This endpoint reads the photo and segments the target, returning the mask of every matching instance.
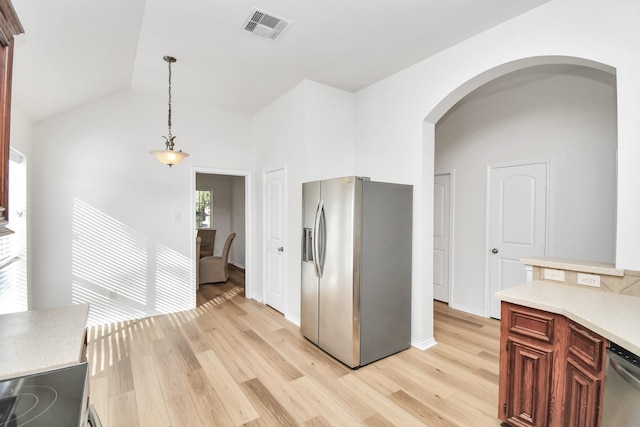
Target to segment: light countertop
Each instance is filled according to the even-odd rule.
[[[6,314],[0,315],[0,341],[2,349],[0,353],[0,380],[45,370],[58,368],[80,362],[82,356],[86,326],[89,308],[88,304],[76,304],[71,306]]]
[[[500,300],[563,315],[640,356],[640,297],[626,295],[575,286],[564,285],[542,281],[535,281],[500,291],[494,295]]]

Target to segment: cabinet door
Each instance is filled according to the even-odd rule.
[[[606,350],[607,340],[582,326],[573,322],[569,322],[567,332],[567,358],[565,364],[564,420],[563,425],[568,426],[585,427],[598,426],[600,422],[600,408],[603,392],[604,375],[606,360]]]
[[[566,383],[564,427],[594,427],[599,425],[599,410],[600,394],[602,382],[601,379],[593,375],[576,361],[569,357],[566,366]]]
[[[509,362],[508,379],[509,392],[506,407],[506,420],[508,424],[515,426],[547,426],[548,405],[550,392],[550,381],[552,372],[552,350],[520,341],[510,340],[508,344],[508,358]]]

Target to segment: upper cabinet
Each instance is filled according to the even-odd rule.
[[[10,233],[6,228],[7,221],[6,214],[8,206],[8,182],[10,141],[11,97],[13,58],[13,42],[14,36],[23,33],[24,31],[10,0],[0,0],[0,235]]]

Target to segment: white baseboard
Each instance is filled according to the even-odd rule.
[[[481,317],[486,317],[483,311],[479,311],[476,309],[451,303],[449,304],[450,308],[461,311]]]
[[[419,350],[423,351],[436,345],[437,343],[434,338],[431,338],[431,339],[420,341],[412,339],[411,341],[411,345]]]
[[[300,318],[297,316],[293,316],[286,314],[285,313],[284,318],[298,327],[300,327]]]

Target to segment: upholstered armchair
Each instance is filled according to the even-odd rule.
[[[198,284],[213,283],[223,282],[227,281],[229,277],[228,268],[228,258],[231,244],[237,233],[232,233],[227,237],[221,257],[213,256],[206,256],[199,259],[199,269]]]
[[[216,231],[215,229],[197,229],[197,237],[201,238],[200,245],[200,254],[198,259],[207,256],[212,256],[214,251]]]

